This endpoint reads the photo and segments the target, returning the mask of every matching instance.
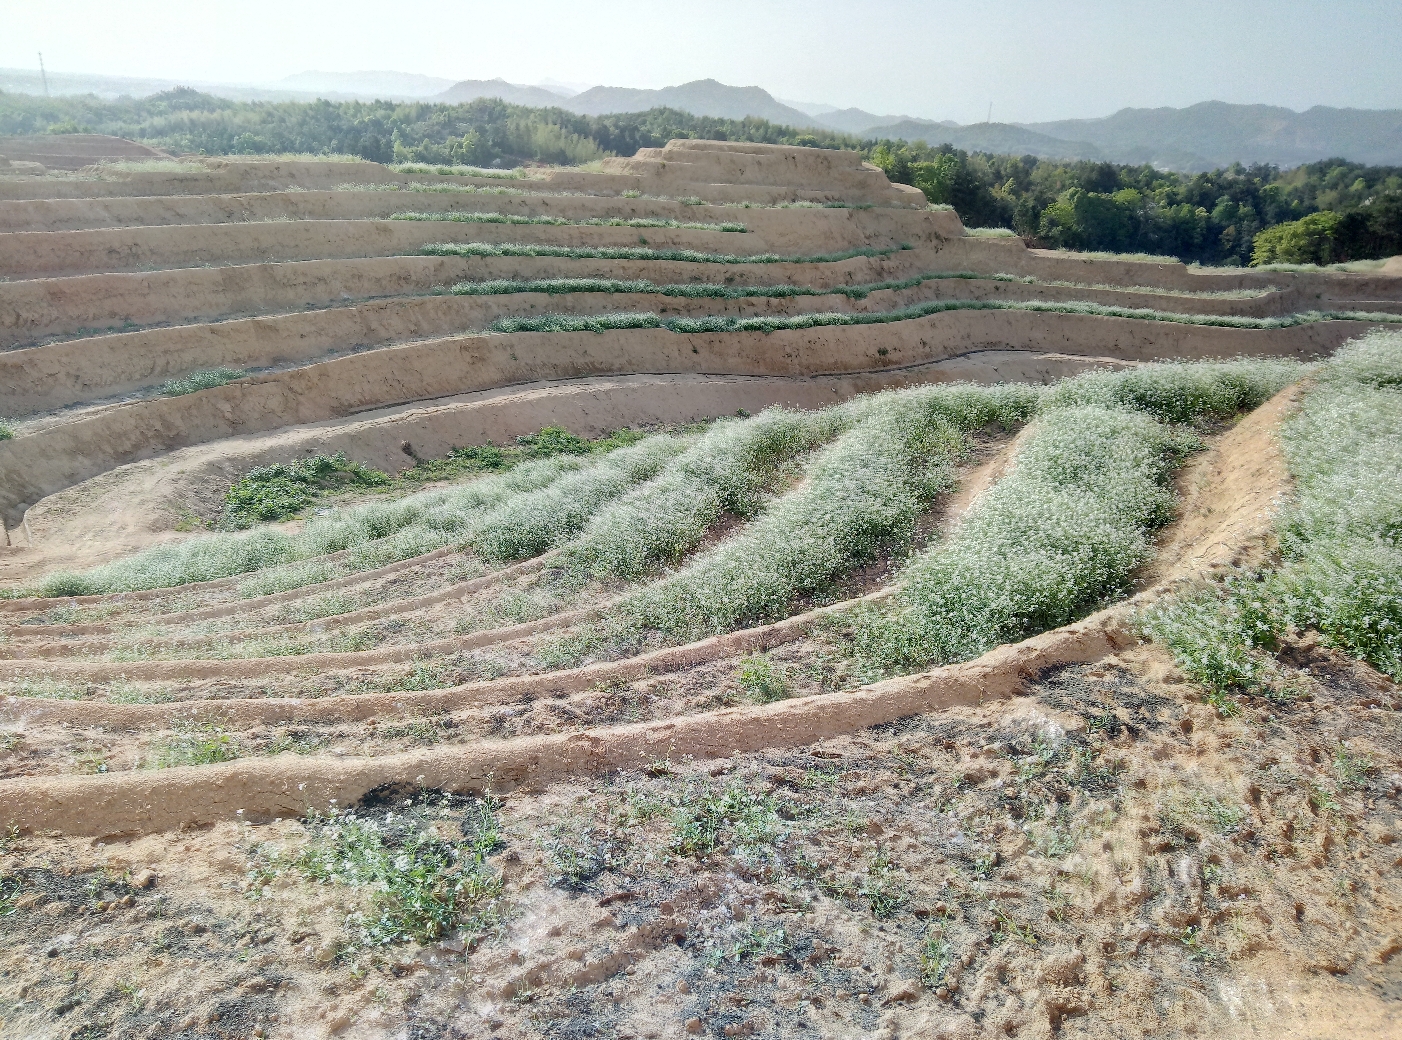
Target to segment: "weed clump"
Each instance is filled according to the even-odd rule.
[[[227,530],[242,530],[257,524],[283,520],[295,515],[327,491],[385,487],[391,482],[387,474],[348,460],[343,452],[332,455],[255,468],[234,484],[226,494],[224,515],[220,526]]]
[[[745,657],[741,660],[736,671],[736,677],[742,688],[753,699],[761,703],[768,703],[787,698],[790,692],[789,684],[774,667],[767,656],[760,654]]]
[[[257,889],[289,868],[318,883],[342,886],[365,893],[369,906],[346,915],[355,942],[367,946],[380,946],[410,941],[431,942],[457,931],[470,947],[501,921],[498,901],[504,879],[486,860],[503,845],[498,822],[499,803],[490,797],[468,801],[459,811],[454,799],[444,798],[437,804],[411,800],[381,816],[349,809],[310,816],[306,824],[309,839],[301,850],[291,854],[265,845],[254,848],[248,875]],[[445,837],[437,821],[456,823],[462,838]]]
[[[761,858],[782,838],[781,823],[776,803],[772,796],[755,793],[735,782],[720,789],[702,788],[687,792],[674,808],[671,819],[672,828],[671,849],[683,856],[705,857],[717,852],[725,852],[747,860]]]
[[[243,377],[244,371],[228,368],[218,368],[194,372],[183,378],[169,380],[158,387],[157,392],[164,396],[183,396],[203,390],[222,386]]]
[[[198,729],[182,729],[155,746],[147,761],[150,768],[161,769],[182,766],[208,765],[231,761],[241,756],[242,750],[236,739],[221,727],[206,726]]]

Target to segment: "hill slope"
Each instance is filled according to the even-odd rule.
[[[1187,108],[1124,109],[1106,118],[1023,124],[1023,128],[1063,140],[1088,142],[1099,148],[1109,160],[1121,162],[1147,162],[1190,170],[1207,169],[1236,162],[1257,162],[1291,166],[1338,156],[1358,162],[1385,165],[1402,164],[1402,111],[1345,109],[1317,106],[1299,114],[1286,108],[1263,105],[1238,105],[1210,100]]]
[[[696,115],[740,119],[751,116],[790,126],[826,128],[824,122],[779,102],[760,86],[732,87],[710,78],[656,90],[598,86],[585,91],[567,100],[563,107],[584,115],[601,115],[610,113],[643,111],[658,107],[681,109]]]
[[[483,97],[497,97],[509,103],[533,107],[562,107],[567,98],[543,87],[513,84],[498,78],[491,80],[465,80],[457,83],[431,99],[436,102],[453,104],[469,102]]]
[[[1007,154],[1029,154],[1048,159],[1102,159],[1100,150],[1085,141],[1070,141],[1011,124],[997,123],[974,124],[966,126],[939,124],[916,120],[907,120],[890,126],[871,127],[862,134],[866,138],[886,138],[922,141],[932,145],[949,144],[965,150]]]

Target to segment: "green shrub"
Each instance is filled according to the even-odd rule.
[[[215,369],[196,371],[180,379],[169,380],[158,387],[157,392],[164,396],[181,396],[225,385],[244,376],[242,371],[226,368]]]
[[[0,419],[0,441],[12,439],[15,435],[13,428],[8,422]]]
[[[226,530],[247,529],[255,524],[283,520],[293,516],[327,491],[386,486],[392,481],[382,472],[349,461],[343,452],[330,456],[317,456],[309,459],[255,468],[234,484],[226,494],[224,515],[221,525]]]
[[[1328,265],[1333,261],[1335,253],[1335,237],[1341,217],[1336,213],[1327,210],[1308,215],[1298,220],[1281,223],[1258,232],[1254,237],[1251,266],[1259,266],[1279,263]]]

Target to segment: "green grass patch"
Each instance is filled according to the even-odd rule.
[[[380,488],[392,481],[387,474],[348,460],[343,452],[330,456],[319,456],[286,464],[277,464],[255,468],[234,484],[225,495],[222,528],[229,530],[242,530],[257,524],[284,520],[296,515],[324,493],[362,488]]]
[[[831,263],[859,257],[874,257],[891,255],[898,250],[861,249],[825,254],[803,255],[760,254],[744,256],[704,252],[682,249],[661,249],[646,247],[575,247],[538,244],[508,243],[440,243],[426,245],[419,251],[421,255],[480,257],[525,256],[620,260],[663,260],[731,265],[789,263]]]
[[[226,367],[193,372],[183,378],[170,380],[157,387],[157,393],[164,396],[181,396],[225,385],[242,377],[244,372]]]
[[[746,224],[735,222],[708,223],[702,222],[681,222],[673,219],[655,218],[569,218],[545,215],[524,215],[489,212],[441,212],[437,213],[402,212],[391,215],[390,219],[414,221],[439,221],[520,225],[581,226],[677,229],[740,233],[747,232]]]

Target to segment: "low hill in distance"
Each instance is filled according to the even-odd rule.
[[[1084,119],[1022,125],[1025,129],[1061,139],[1096,145],[1112,162],[1146,163],[1196,171],[1238,162],[1293,166],[1337,156],[1372,165],[1402,164],[1402,110],[1343,109],[1317,106],[1301,113],[1281,107],[1208,101],[1185,108],[1124,109],[1104,119]]]
[[[532,107],[567,107],[565,96],[543,87],[537,86],[512,84],[498,78],[490,80],[466,80],[454,84],[446,90],[428,100],[441,103],[459,104],[482,98],[498,98],[509,103]]]
[[[971,124],[966,126],[917,120],[906,120],[896,124],[871,128],[860,135],[865,138],[919,141],[933,145],[948,144],[967,151],[1017,155],[1033,155],[1039,158],[1062,160],[1099,160],[1105,157],[1095,145],[1082,141],[1069,141],[1014,124],[996,123]]]
[[[789,126],[827,128],[826,122],[779,102],[767,91],[757,86],[736,87],[723,84],[713,79],[702,79],[677,86],[654,90],[599,86],[591,88],[564,101],[562,106],[578,114],[595,116],[615,113],[644,111],[655,108],[675,108],[695,115],[734,119],[754,117]]]

